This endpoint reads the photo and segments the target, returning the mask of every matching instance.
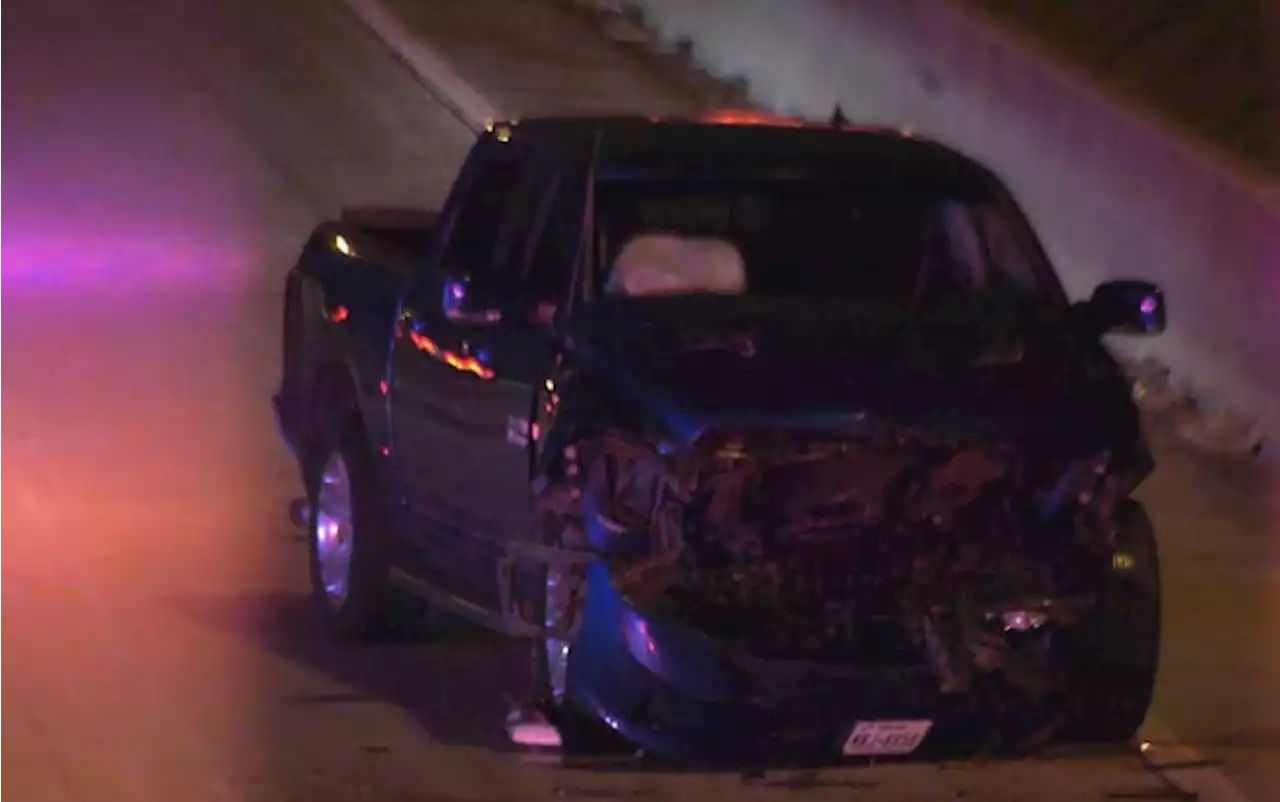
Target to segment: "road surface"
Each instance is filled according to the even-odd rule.
[[[8,236],[3,267],[9,385],[4,385],[3,630],[3,788],[13,800],[189,801],[528,800],[560,798],[733,799],[1085,799],[1160,787],[1133,759],[1094,757],[983,766],[892,767],[830,773],[820,782],[742,783],[738,777],[621,772],[591,773],[530,764],[504,749],[499,728],[504,690],[521,665],[511,647],[470,631],[443,632],[427,643],[398,647],[338,648],[327,642],[307,608],[304,547],[283,514],[298,485],[267,414],[278,365],[278,303],[281,278],[311,223],[345,204],[438,203],[471,136],[341,4],[327,0],[22,3],[5,7],[9,147],[3,151]],[[1164,541],[1170,627],[1157,712],[1171,733],[1226,757],[1236,785],[1261,800],[1279,752],[1280,504],[1274,476],[1222,469],[1172,453],[1146,492]]]

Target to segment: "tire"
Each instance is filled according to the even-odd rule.
[[[1063,733],[1071,740],[1102,743],[1122,743],[1134,738],[1145,719],[1153,699],[1159,659],[1161,631],[1161,589],[1156,535],[1144,507],[1129,499],[1117,508],[1118,528],[1115,552],[1133,557],[1132,565],[1126,570],[1111,570],[1102,595],[1101,604],[1072,685],[1071,704],[1073,712]]]
[[[309,569],[313,599],[333,633],[342,639],[403,638],[420,633],[426,620],[427,604],[391,585],[387,574],[391,566],[392,532],[363,429],[354,418],[338,426],[329,443],[319,442],[314,449],[307,485],[310,512],[308,530]]]

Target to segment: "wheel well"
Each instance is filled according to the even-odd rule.
[[[335,360],[317,366],[312,375],[308,402],[307,429],[307,450],[312,451],[323,442],[334,443],[341,434],[343,428],[359,415],[359,400],[355,382],[346,365],[339,361]]]
[[[280,349],[281,389],[286,396],[296,396],[297,387],[299,382],[299,366],[304,358],[305,334],[302,325],[302,301],[300,294],[299,281],[295,272],[291,271],[285,280],[281,310]]]

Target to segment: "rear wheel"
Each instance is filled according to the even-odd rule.
[[[1071,713],[1064,735],[1073,740],[1100,742],[1124,742],[1134,737],[1145,719],[1153,698],[1160,651],[1161,623],[1161,593],[1157,543],[1154,530],[1144,507],[1130,499],[1119,506],[1115,558],[1071,691]]]
[[[389,584],[388,574],[391,564],[391,530],[362,428],[353,420],[337,428],[332,443],[318,443],[307,487],[311,513],[308,529],[310,573],[313,597],[333,631],[342,638],[401,637],[418,633],[425,622],[426,604]]]

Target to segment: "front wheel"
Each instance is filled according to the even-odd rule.
[[[1064,733],[1070,740],[1119,743],[1133,739],[1145,719],[1153,699],[1159,658],[1161,631],[1161,590],[1157,543],[1154,529],[1144,507],[1129,499],[1117,507],[1118,525],[1113,563],[1072,684],[1071,698],[1073,711]]]

